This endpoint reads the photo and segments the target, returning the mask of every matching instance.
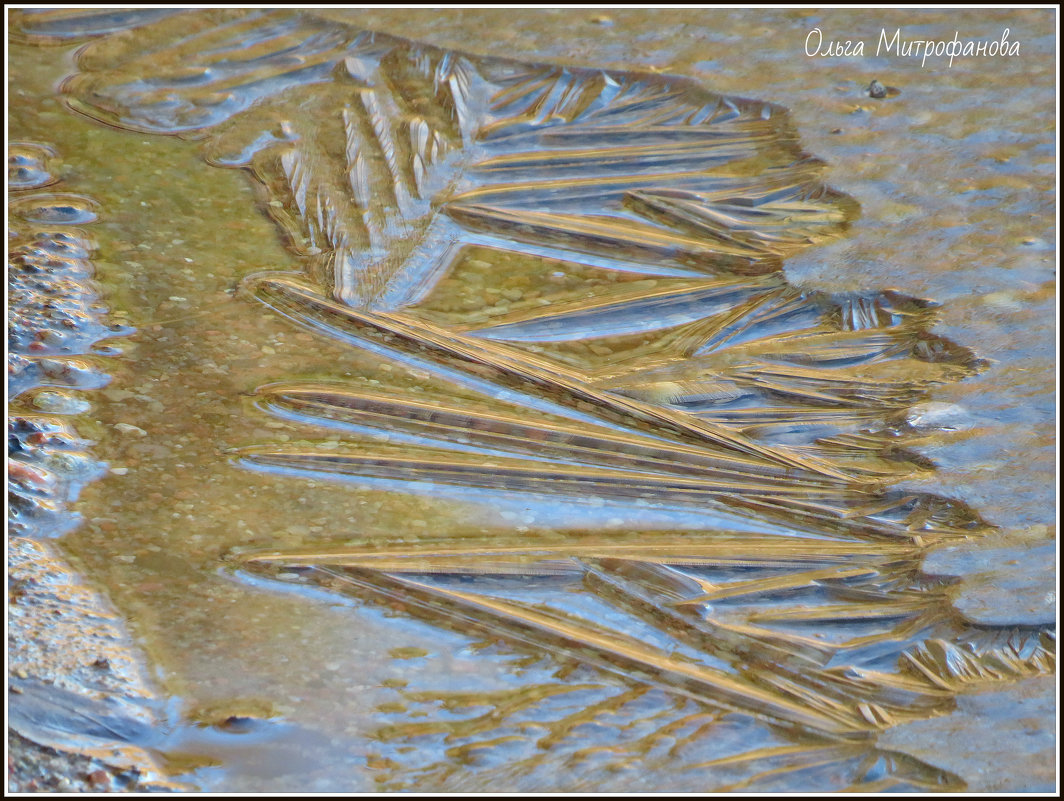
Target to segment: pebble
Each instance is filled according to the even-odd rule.
[[[389,650],[388,655],[394,659],[401,660],[421,658],[430,654],[426,649],[418,647],[398,647]]]
[[[900,94],[900,90],[895,87],[882,85],[878,81],[873,79],[865,91],[868,96],[874,99],[881,99],[894,97]]]
[[[32,401],[35,407],[44,411],[56,414],[79,414],[87,411],[92,407],[88,401],[57,392],[39,392]]]

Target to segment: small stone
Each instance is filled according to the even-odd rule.
[[[869,97],[877,99],[882,99],[887,96],[887,92],[886,88],[876,80],[873,79],[867,88],[866,91]]]
[[[231,733],[238,734],[249,733],[269,722],[268,720],[254,715],[230,715],[222,721],[216,724],[216,728]]]
[[[117,423],[113,427],[122,434],[134,434],[138,436],[146,436],[147,432],[143,429],[131,424],[125,423]]]
[[[902,93],[895,87],[882,85],[877,80],[873,80],[866,89],[866,94],[873,99],[881,99],[895,97]]]
[[[415,659],[427,656],[429,652],[426,649],[417,647],[398,647],[392,649],[388,652],[390,657],[399,660]]]
[[[39,392],[32,402],[35,407],[44,411],[56,414],[79,414],[89,410],[92,406],[88,401],[59,392]]]

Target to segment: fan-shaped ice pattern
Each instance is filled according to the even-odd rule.
[[[207,157],[215,163],[249,167],[269,190],[272,211],[300,252],[314,256],[314,271],[344,302],[391,309],[421,297],[463,245],[495,243],[540,255],[577,254],[590,263],[667,275],[773,271],[787,253],[841,233],[857,206],[817,181],[820,165],[800,151],[782,108],[715,95],[686,80],[516,63],[450,53],[290,12],[220,12],[165,19],[131,37],[111,37],[89,47],[81,59],[86,71],[69,79],[65,88],[73,106],[106,122],[139,130],[208,136]]]
[[[837,787],[852,791],[946,791],[964,787],[958,777],[904,755],[859,744],[812,738],[797,746],[786,734],[761,725],[742,714],[715,709],[644,686],[620,688],[568,678],[545,677],[539,685],[530,680],[518,688],[493,692],[473,689],[433,693],[400,688],[395,692],[409,712],[381,728],[371,762],[380,767],[381,790],[395,791],[430,785],[457,791],[463,786],[463,775],[474,769],[483,782],[497,786],[519,776],[534,776],[534,785],[543,789],[597,792],[658,792],[666,785],[678,792],[785,790],[797,786]],[[440,721],[442,710],[453,720]]]
[[[974,630],[950,606],[949,580],[920,572],[928,547],[986,531],[975,512],[946,498],[887,487],[934,467],[906,450],[913,410],[935,383],[959,381],[981,368],[973,353],[931,333],[935,304],[898,293],[835,296],[791,287],[778,269],[788,255],[844,235],[858,205],[820,182],[821,164],[801,150],[784,108],[716,95],[685,79],[482,58],[415,44],[293,11],[222,10],[178,15],[90,44],[64,88],[71,107],[116,127],[202,139],[210,163],[249,169],[304,267],[303,275],[265,273],[248,281],[249,293],[297,324],[453,386],[456,398],[380,390],[355,382],[286,383],[261,388],[257,405],[268,414],[343,431],[341,445],[249,448],[236,457],[246,467],[342,480],[407,482],[412,492],[433,484],[550,498],[698,509],[716,522],[696,531],[563,532],[549,541],[459,539],[411,549],[395,543],[242,556],[245,568],[393,605],[437,623],[590,664],[616,676],[578,719],[589,724],[614,715],[617,762],[647,751],[629,702],[654,693],[669,701],[650,717],[679,747],[714,742],[710,753],[669,753],[718,789],[773,789],[801,774],[829,786],[869,789],[957,789],[960,779],[873,745],[876,731],[947,712],[965,682],[1039,674],[1054,668],[1052,629]],[[513,748],[537,764],[572,732],[542,704],[580,687],[524,688],[484,718],[393,724],[381,738],[402,743],[380,758],[394,767],[419,760],[409,742],[444,733],[448,758],[416,768],[438,776]],[[723,733],[738,719],[782,739],[771,746],[755,738],[728,746]],[[532,709],[549,731],[531,750],[524,714]],[[49,20],[51,36],[79,26],[75,14]]]

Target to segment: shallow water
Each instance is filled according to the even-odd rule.
[[[331,591],[232,570],[233,549],[301,550],[339,545],[355,551],[381,543],[419,555],[455,545],[475,549],[536,544],[642,544],[650,532],[740,531],[772,535],[779,523],[714,507],[634,502],[629,496],[547,496],[442,482],[427,488],[389,477],[347,483],[237,468],[230,449],[282,442],[285,450],[344,451],[347,433],[265,413],[255,390],[274,381],[339,381],[365,392],[454,397],[455,387],[291,324],[240,288],[244,277],[265,270],[298,271],[302,262],[265,212],[277,213],[244,172],[207,166],[196,142],[105,127],[61,107],[55,84],[74,70],[71,45],[11,47],[11,137],[53,144],[62,155],[63,191],[91,197],[98,203],[96,278],[111,316],[137,328],[106,367],[113,380],[105,389],[81,393],[93,409],[73,419],[113,474],[85,489],[76,507],[86,522],[61,543],[127,616],[168,693],[181,700],[165,750],[179,774],[209,790],[497,789],[666,788],[738,787],[751,776],[706,762],[752,754],[756,776],[780,766],[783,788],[812,763],[828,765],[816,779],[827,789],[884,779],[861,762],[878,753],[897,785],[927,788],[986,777],[937,774],[954,763],[921,750],[919,763],[769,723],[746,707],[726,713],[679,693],[669,680],[627,683],[573,660],[542,657],[542,640],[522,650],[410,617],[395,598],[383,605]],[[822,179],[861,202],[861,216],[838,242],[813,246],[783,264],[792,284],[833,294],[884,289],[941,302],[933,330],[990,363],[966,380],[929,386],[911,415],[908,442],[938,465],[922,489],[962,501],[1009,536],[1015,552],[1054,539],[1052,479],[1055,256],[1051,12],[825,12],[817,14],[680,11],[650,12],[412,12],[358,12],[357,25],[489,55],[691,75],[710,90],[787,106],[805,149],[831,164]],[[865,38],[872,50],[880,27],[930,38],[992,38],[1007,26],[1022,55],[945,65],[900,58],[806,58],[801,49],[808,29],[818,25],[836,39]],[[583,617],[614,614],[604,606],[581,609],[572,585],[542,577],[488,587],[494,595],[570,607]],[[480,296],[505,315],[537,281],[532,263],[517,262],[531,277]],[[592,279],[591,270],[551,264],[560,297]],[[862,92],[873,77],[902,93],[878,102]],[[765,748],[800,744],[794,764],[778,766]],[[424,317],[464,308],[461,286]],[[1017,789],[1027,781],[1015,761],[1001,767]],[[662,635],[652,627],[632,633],[648,642]],[[985,703],[975,721],[1001,713]],[[1009,621],[1045,628],[1042,618]]]

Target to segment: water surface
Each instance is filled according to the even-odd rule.
[[[329,481],[318,475],[240,469],[231,449],[268,444],[287,453],[345,451],[350,436],[341,429],[265,413],[259,388],[281,380],[396,396],[478,397],[283,319],[242,289],[245,277],[263,271],[299,271],[316,246],[277,229],[278,210],[243,171],[208,166],[197,142],[105,127],[61,107],[55,84],[74,69],[69,46],[11,47],[11,136],[54,144],[64,155],[64,189],[98,201],[96,276],[111,314],[138,329],[120,344],[107,389],[85,394],[93,408],[76,425],[117,472],[84,490],[77,508],[87,522],[62,543],[129,618],[167,691],[182,700],[171,759],[204,789],[428,790],[633,788],[706,789],[707,773],[720,788],[767,780],[777,746],[798,747],[778,784],[817,763],[823,786],[954,787],[956,781],[979,781],[933,751],[905,758],[767,724],[749,709],[723,713],[657,683],[628,685],[612,674],[425,622],[402,608],[336,592],[236,573],[227,559],[237,549],[297,550],[381,546],[427,554],[442,547],[622,542],[724,529],[771,535],[779,523],[699,506],[654,503],[600,493],[588,499],[440,483],[414,488],[402,480]],[[986,523],[1004,530],[1016,552],[1053,539],[1051,463],[1054,270],[1051,17],[1048,12],[769,12],[666,11],[580,12],[504,12],[344,12],[340,21],[452,48],[523,59],[692,76],[709,90],[785,106],[806,150],[830,164],[820,179],[859,201],[862,210],[843,237],[786,257],[784,274],[791,285],[836,298],[885,290],[941,302],[931,330],[988,363],[980,372],[921,388],[906,444],[933,460],[937,469],[917,489],[961,501]],[[493,265],[472,252],[452,293],[419,308],[429,322],[492,304],[501,323],[517,324],[526,291],[554,275],[560,295],[601,279],[601,270],[524,259]],[[999,36],[1004,26],[1022,47],[1019,57],[954,65],[890,58],[806,58],[801,46],[816,24],[838,38],[875,39],[881,26],[931,38]],[[584,617],[610,611],[578,607],[576,587],[539,577],[491,588],[496,596],[573,606]],[[899,96],[874,101],[863,91],[873,77],[900,90]],[[616,275],[594,291],[623,292],[646,275]],[[992,724],[1001,707],[974,704],[971,727]],[[745,754],[756,767],[729,773],[719,760]],[[578,365],[606,354],[552,351]],[[255,721],[240,732],[224,730],[233,719]],[[208,749],[222,755],[214,768],[201,757]]]

